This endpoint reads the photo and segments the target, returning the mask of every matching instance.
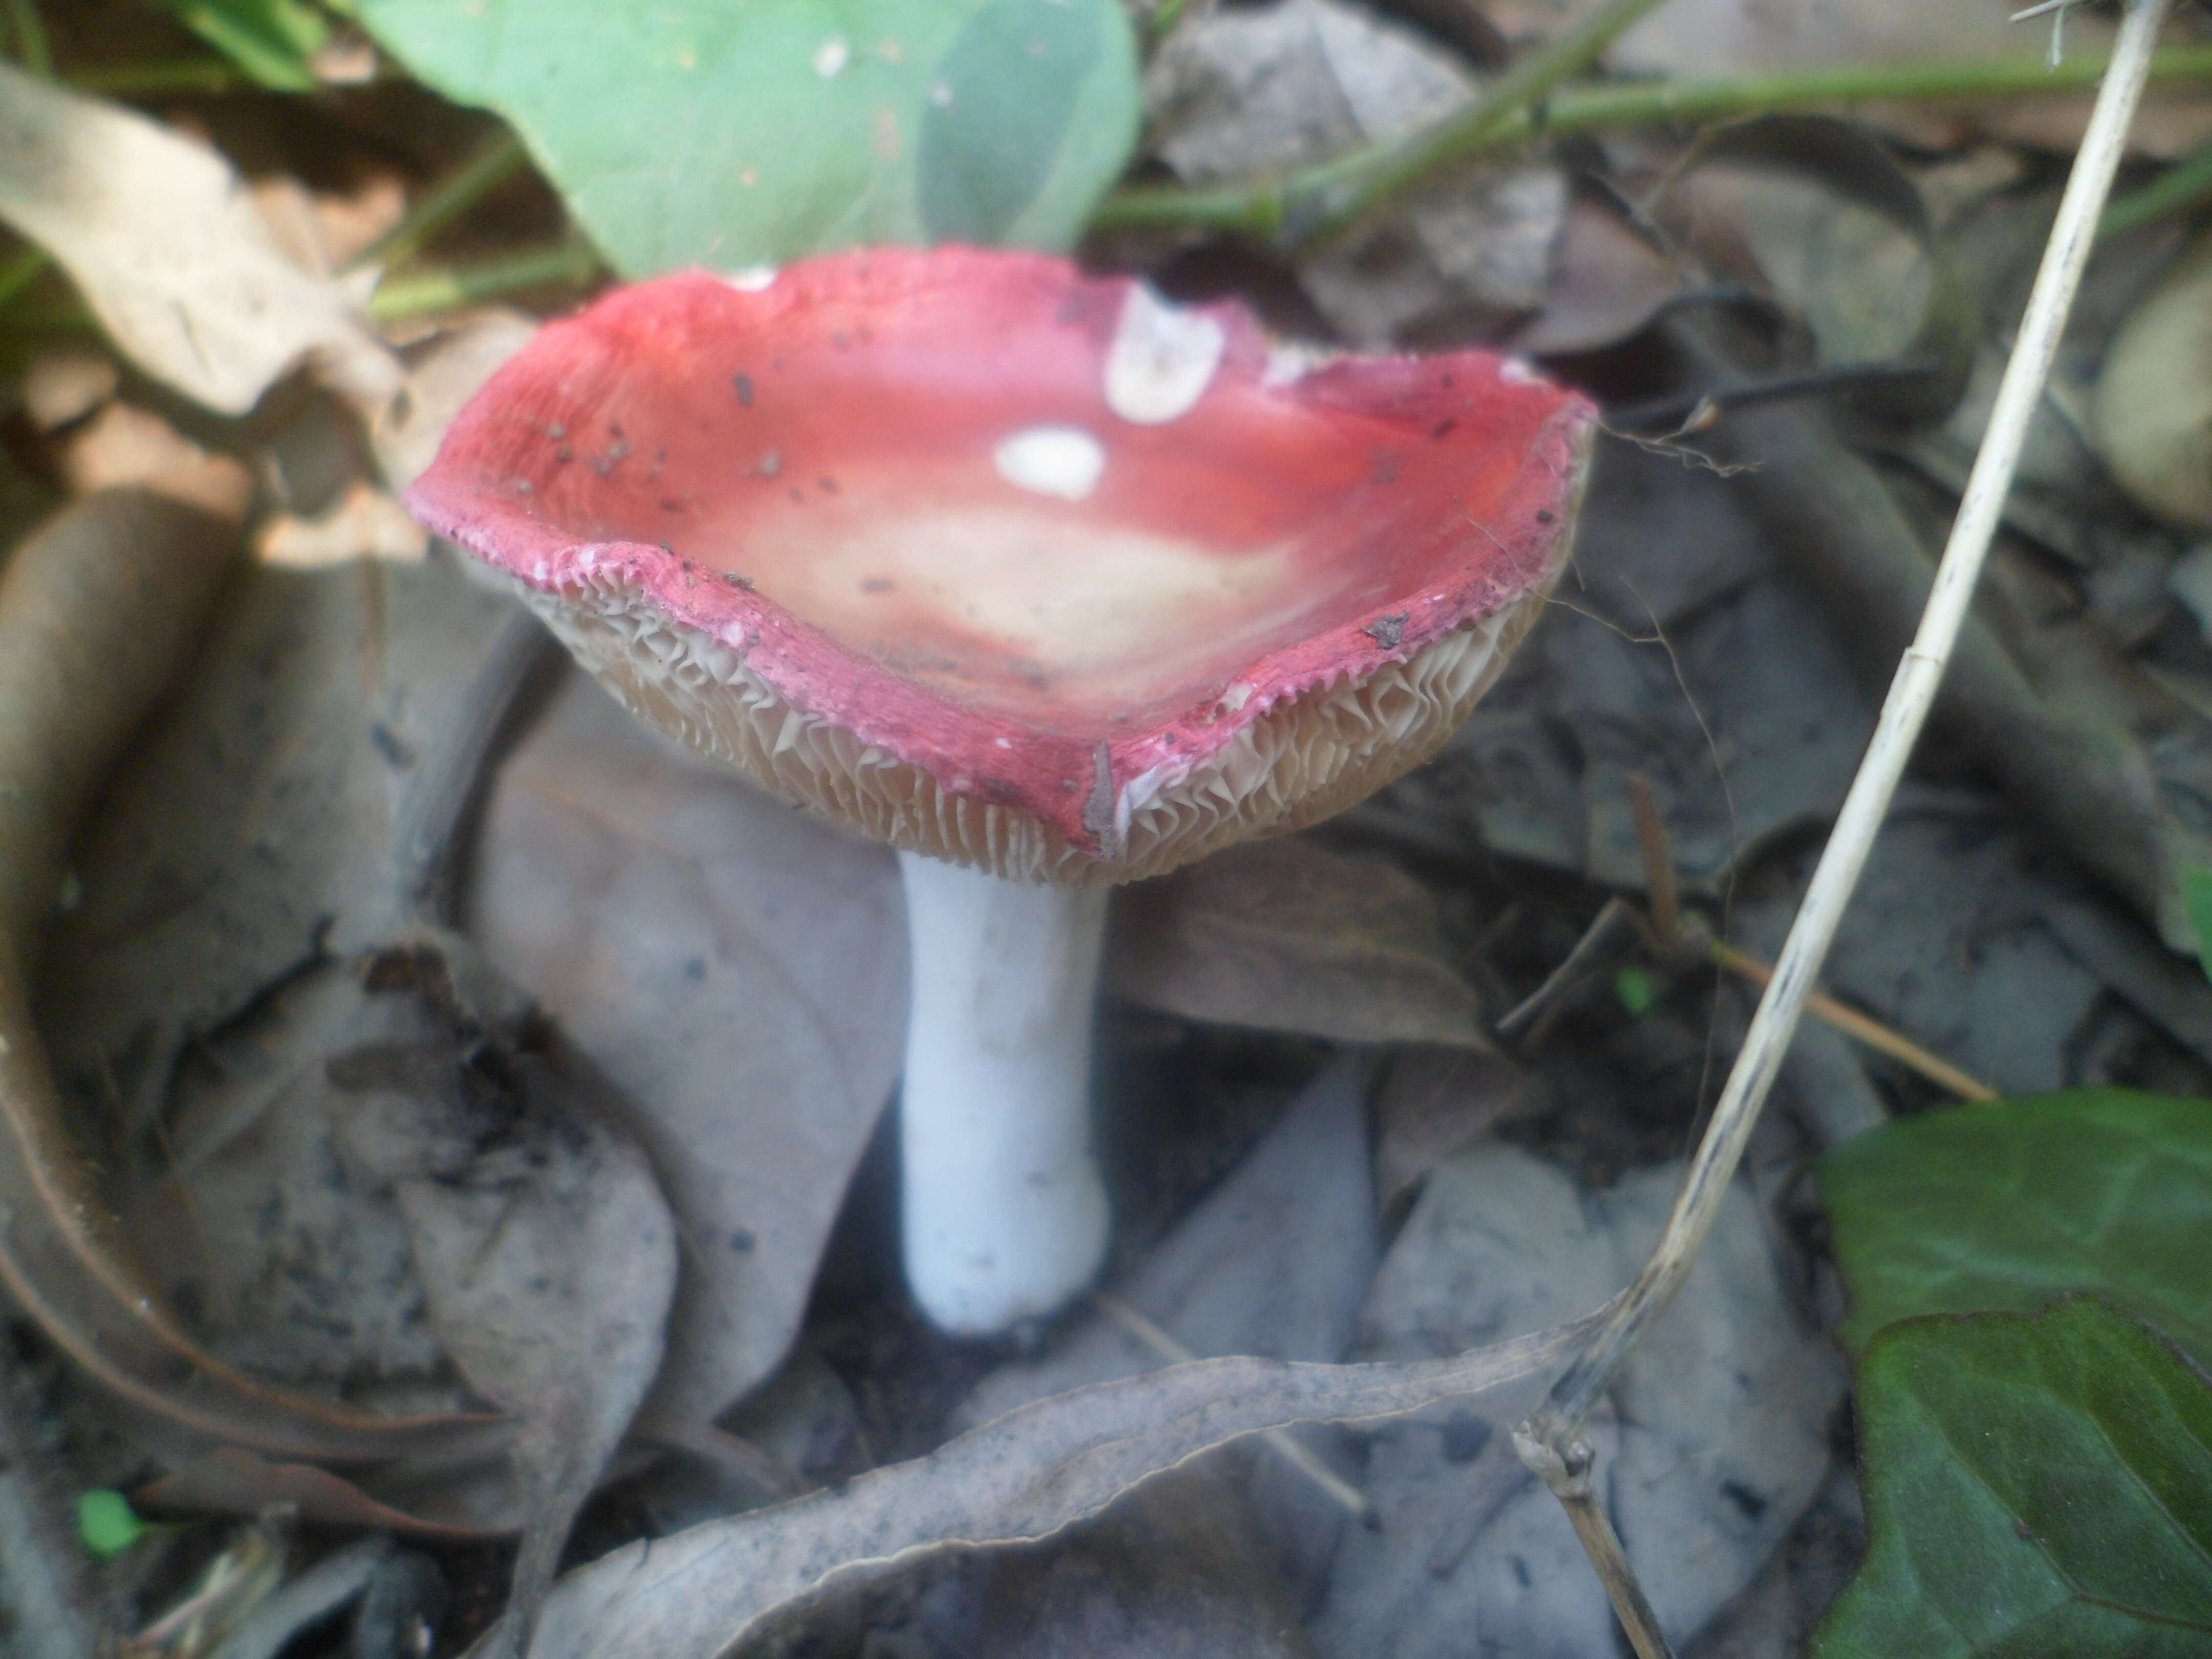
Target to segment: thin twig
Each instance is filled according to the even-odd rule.
[[[1671,1653],[1657,1617],[1626,1558],[1626,1553],[1605,1510],[1595,1501],[1592,1480],[1593,1455],[1587,1442],[1580,1442],[1563,1454],[1531,1440],[1526,1424],[1514,1430],[1513,1446],[1524,1465],[1538,1474],[1564,1508],[1597,1574],[1639,1659],[1670,1659]]]
[[[1680,936],[1682,921],[1668,836],[1649,781],[1639,774],[1631,774],[1627,781],[1640,854],[1644,866],[1651,926],[1660,940],[1671,945]]]
[[[2098,83],[2108,60],[2087,53],[2050,70],[2038,59],[1990,59],[1901,64],[1861,64],[1727,80],[1583,85],[1557,88],[1538,108],[1516,110],[1445,159],[1456,162],[1512,149],[1539,135],[1555,138],[1641,125],[1698,122],[1753,114],[1866,103],[1987,100],[2076,94]],[[1182,228],[1271,238],[1285,224],[1285,203],[1311,189],[1310,179],[1319,169],[1344,164],[1341,158],[1275,179],[1195,188],[1158,185],[1127,186],[1106,197],[1089,224],[1091,231]],[[2149,78],[2159,84],[2212,82],[2212,46],[2168,48],[2152,58]]]
[[[1964,1101],[1983,1101],[2000,1098],[1998,1091],[1875,1019],[1823,994],[1814,991],[1807,996],[1804,1010],[1846,1036],[1896,1060]],[[1762,988],[1771,982],[1774,969],[1750,955],[1717,939],[1709,945],[1710,958],[1717,964]]]
[[[1610,945],[1620,923],[1631,915],[1627,902],[1617,896],[1608,900],[1571,951],[1531,994],[1497,1020],[1495,1029],[1499,1035],[1510,1036],[1535,1019],[1571,981]]]
[[[2047,375],[2152,62],[2154,45],[2172,0],[2128,0],[2108,75],[2101,87],[1917,637],[1900,663],[1867,753],[1849,793],[1660,1245],[1614,1315],[1559,1380],[1521,1437],[1540,1452],[1571,1463],[1588,1455],[1581,1424],[1687,1273],[1719,1207],[1936,693],[2015,471],[2027,430]]]
[[[1340,1477],[1285,1430],[1271,1428],[1258,1437],[1337,1504],[1364,1523],[1372,1520],[1372,1510],[1364,1494]],[[1121,1297],[1103,1291],[1093,1292],[1092,1304],[1165,1364],[1183,1364],[1199,1358],[1168,1332]]]
[[[1582,1425],[1689,1272],[1714,1221],[1928,714],[1963,623],[2094,239],[2171,0],[2128,0],[2110,70],[2100,89],[1915,641],[1904,654],[1869,744],[1658,1246],[1613,1315],[1554,1385],[1543,1407],[1515,1432],[1522,1462],[1560,1491],[1557,1471],[1586,1469],[1593,1454]],[[1607,1572],[1607,1540],[1586,1533],[1571,1494],[1562,1493],[1623,1624],[1643,1651],[1649,1613],[1633,1583]]]

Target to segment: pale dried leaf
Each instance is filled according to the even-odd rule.
[[[132,404],[114,402],[70,437],[60,453],[62,478],[71,495],[83,496],[106,489],[143,487],[233,522],[243,518],[255,490],[252,475],[244,465],[233,457],[208,451],[181,434],[157,415]]]
[[[283,514],[267,522],[256,536],[256,554],[265,563],[310,569],[363,558],[419,563],[428,552],[428,537],[392,495],[367,484],[356,483],[336,505],[313,518]]]
[[[539,1659],[714,1659],[830,1595],[878,1579],[934,1552],[1034,1542],[1097,1513],[1146,1479],[1237,1437],[1297,1423],[1391,1416],[1536,1374],[1565,1356],[1589,1325],[1584,1321],[1447,1359],[1405,1364],[1313,1365],[1241,1357],[1195,1362],[1042,1401],[963,1436],[927,1457],[867,1473],[836,1491],[618,1549],[562,1579],[528,1652]]]
[[[1604,1474],[1604,1501],[1671,1641],[1684,1641],[1747,1581],[1822,1484],[1831,1461],[1827,1422],[1844,1390],[1843,1364],[1821,1333],[1794,1305],[1787,1271],[1746,1182],[1730,1188],[1694,1273],[1587,1426]],[[1371,1437],[1364,1486],[1382,1524],[1346,1534],[1316,1632],[1330,1652],[1443,1659],[1474,1652],[1584,1654],[1612,1649],[1613,1616],[1561,1507],[1511,1449],[1510,1424],[1536,1401],[1526,1384],[1482,1406],[1390,1425]],[[1565,1172],[1520,1148],[1492,1141],[1449,1160],[1434,1172],[1378,1275],[1362,1318],[1364,1352],[1407,1358],[1536,1325],[1593,1299],[1640,1269],[1680,1184],[1676,1164],[1638,1170],[1607,1192],[1583,1192]]]
[[[398,380],[397,366],[369,331],[357,306],[337,283],[316,278],[285,258],[236,173],[215,154],[136,113],[0,64],[0,216],[64,266],[116,342],[146,372],[214,410],[242,415],[272,383],[309,356],[333,386],[366,404],[388,395]]]
[[[1289,839],[1231,848],[1170,876],[1127,889],[1115,907],[1109,941],[1105,979],[1115,995],[1186,1018],[1356,1042],[1426,1042],[1469,1048],[1486,1047],[1478,998],[1449,960],[1429,890],[1391,866],[1332,853],[1306,840]]]
[[[82,348],[65,347],[39,353],[24,370],[21,388],[24,410],[35,430],[48,434],[78,422],[99,409],[116,394],[120,377],[113,360],[104,352]]]

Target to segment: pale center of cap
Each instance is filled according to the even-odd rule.
[[[1164,424],[1180,418],[1199,403],[1220,364],[1227,340],[1220,325],[1210,317],[1170,307],[1140,283],[1130,288],[1104,365],[1103,393],[1109,407],[1123,420],[1139,425]]]
[[[1006,482],[1030,492],[1075,502],[1086,501],[1097,488],[1108,461],[1105,447],[1097,436],[1080,428],[1065,425],[1042,425],[1019,430],[998,443],[992,454],[997,471]]]

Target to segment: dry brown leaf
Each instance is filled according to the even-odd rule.
[[[631,1106],[630,1128],[653,1159],[685,1240],[684,1273],[653,1409],[678,1419],[709,1421],[774,1369],[797,1329],[823,1241],[898,1072],[907,998],[906,959],[895,865],[886,851],[804,817],[641,726],[582,674],[572,673],[498,775],[478,838],[467,923],[491,959],[539,997]]]
[[[1534,1103],[1524,1074],[1501,1054],[1419,1046],[1395,1055],[1376,1103],[1376,1188],[1378,1208],[1388,1217],[1437,1165],[1498,1126],[1528,1111]]]
[[[249,410],[272,383],[308,357],[331,385],[365,407],[381,401],[398,385],[398,368],[368,328],[358,304],[337,282],[316,278],[285,258],[235,172],[213,152],[134,112],[0,64],[0,216],[64,266],[114,340],[146,372],[210,408],[234,416]]]
[[[1332,853],[1306,840],[1288,839],[1234,848],[1171,875],[1125,889],[1114,913],[1108,947],[1106,984],[1117,996],[1185,1018],[1355,1042],[1423,1042],[1477,1048],[1487,1046],[1476,994],[1448,960],[1431,896],[1423,886],[1388,866]]]
[[[829,1596],[885,1577],[932,1553],[1036,1542],[1092,1516],[1146,1479],[1237,1437],[1301,1422],[1364,1419],[1398,1414],[1538,1373],[1567,1354],[1591,1325],[1587,1319],[1449,1358],[1401,1364],[1306,1365],[1244,1357],[1198,1361],[1043,1400],[962,1436],[927,1457],[864,1474],[837,1490],[618,1549],[567,1577],[557,1585],[528,1653],[532,1659],[716,1659]],[[489,1638],[471,1651],[479,1658],[491,1649]]]

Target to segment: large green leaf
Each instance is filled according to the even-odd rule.
[[[489,106],[508,118],[613,265],[633,278],[696,263],[726,270],[860,244],[960,241],[1061,248],[1073,244],[1096,199],[1119,175],[1134,143],[1139,106],[1132,28],[1116,0],[665,0],[634,7],[580,0],[359,0],[362,21],[418,76],[457,101]]]
[[[1990,1310],[2031,1310],[2069,1291],[2099,1291],[2150,1320],[2204,1364],[2212,1366],[2212,1103],[2115,1091],[2081,1091],[1953,1109],[1900,1121],[1842,1146],[1822,1162],[1820,1178],[1833,1222],[1836,1254],[1852,1297],[1844,1340],[1857,1349],[1889,1322],[1917,1315]]]
[[[1870,1535],[1868,1558],[1815,1636],[1814,1659],[2197,1659],[2212,1651],[2212,1384],[2146,1328],[2099,1299],[2082,1297],[2035,1316],[2001,1314],[1910,1320],[1883,1329],[1860,1366],[1858,1408]]]

